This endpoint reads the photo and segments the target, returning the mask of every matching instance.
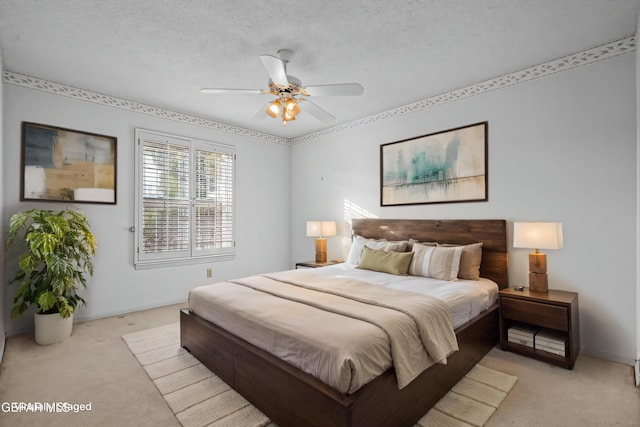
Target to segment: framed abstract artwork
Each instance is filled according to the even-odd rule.
[[[482,201],[488,201],[487,151],[488,145],[488,122],[481,122],[457,128],[381,145],[380,150],[380,194],[381,206]]]
[[[116,159],[117,139],[114,137],[29,122],[22,122],[21,201],[31,200],[84,203],[116,204]]]

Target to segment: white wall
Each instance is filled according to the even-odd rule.
[[[636,103],[637,117],[637,164],[636,168],[637,190],[637,237],[636,237],[638,252],[640,255],[640,51],[636,51],[636,95],[637,99]],[[636,358],[636,385],[640,386],[640,257],[638,257],[636,271],[636,309],[637,323],[636,330],[637,336],[636,341],[637,345]],[[638,29],[636,33],[636,39],[640,32],[640,14],[638,20]]]
[[[6,141],[3,154],[5,185],[3,209],[5,228],[12,213],[33,206],[62,210],[68,205],[61,203],[19,202],[20,127],[22,120],[93,132],[117,137],[117,205],[77,204],[78,208],[87,215],[98,242],[98,250],[95,260],[95,275],[88,281],[88,289],[83,293],[88,305],[76,311],[76,321],[92,319],[186,300],[189,288],[213,281],[206,278],[206,269],[212,267],[215,281],[262,272],[290,268],[289,237],[289,214],[290,196],[289,173],[289,146],[260,141],[246,137],[190,125],[29,89],[5,84],[4,140]],[[235,145],[237,152],[237,199],[236,232],[237,254],[235,260],[231,261],[136,271],[133,266],[133,234],[127,229],[134,224],[134,129],[137,127]],[[7,331],[11,334],[31,330],[31,315],[21,320],[6,320]],[[5,318],[9,315],[11,299],[15,290],[13,286],[6,289]],[[10,259],[6,269],[6,282],[15,269]]]
[[[503,218],[509,221],[509,234],[514,221],[561,221],[564,227],[565,247],[558,251],[548,251],[550,288],[579,292],[581,343],[583,352],[630,364],[636,356],[637,232],[636,128],[635,53],[629,53],[564,72],[401,116],[372,122],[297,144],[292,147],[292,262],[312,258],[314,242],[304,236],[304,221],[311,219],[343,219],[346,201],[379,217],[388,218]],[[461,203],[392,207],[379,207],[379,144],[431,133],[485,120],[489,121],[489,202]],[[527,283],[527,249],[510,249],[510,279],[512,286]],[[349,226],[342,221],[342,238],[329,238],[328,258],[345,258],[348,245]]]
[[[5,345],[5,324],[4,291],[0,291],[0,363],[2,363]],[[3,157],[4,157],[3,116],[4,95],[3,86],[4,85],[0,84],[0,153],[3,153]],[[3,162],[0,160],[0,201],[3,201],[4,185]],[[0,230],[0,260],[4,260],[4,226]],[[0,74],[1,76],[4,69],[2,51],[0,48]],[[4,263],[0,261],[0,278],[4,278]],[[0,209],[0,224],[4,224],[4,213],[2,209]],[[2,285],[5,284],[4,279]]]

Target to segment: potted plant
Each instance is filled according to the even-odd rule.
[[[49,210],[29,209],[15,214],[11,217],[7,239],[7,246],[11,245],[19,234],[24,234],[25,251],[18,256],[19,269],[9,283],[19,282],[19,286],[13,299],[12,318],[21,318],[30,305],[36,305],[35,322],[35,341],[40,344],[49,344],[63,340],[71,336],[74,310],[81,303],[86,306],[85,300],[76,293],[80,285],[86,288],[86,274],[93,275],[93,265],[92,260],[97,244],[85,216],[78,211],[67,209],[57,212]]]

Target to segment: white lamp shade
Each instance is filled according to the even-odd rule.
[[[521,223],[514,223],[514,229],[513,244],[514,248],[549,249],[559,249],[563,248],[563,240],[562,223],[542,222],[523,222]]]
[[[336,236],[336,225],[335,221],[308,221],[306,228],[306,235],[309,237],[319,237]]]

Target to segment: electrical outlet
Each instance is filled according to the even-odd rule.
[[[212,278],[212,268],[208,268],[206,271],[206,277],[208,278]]]

